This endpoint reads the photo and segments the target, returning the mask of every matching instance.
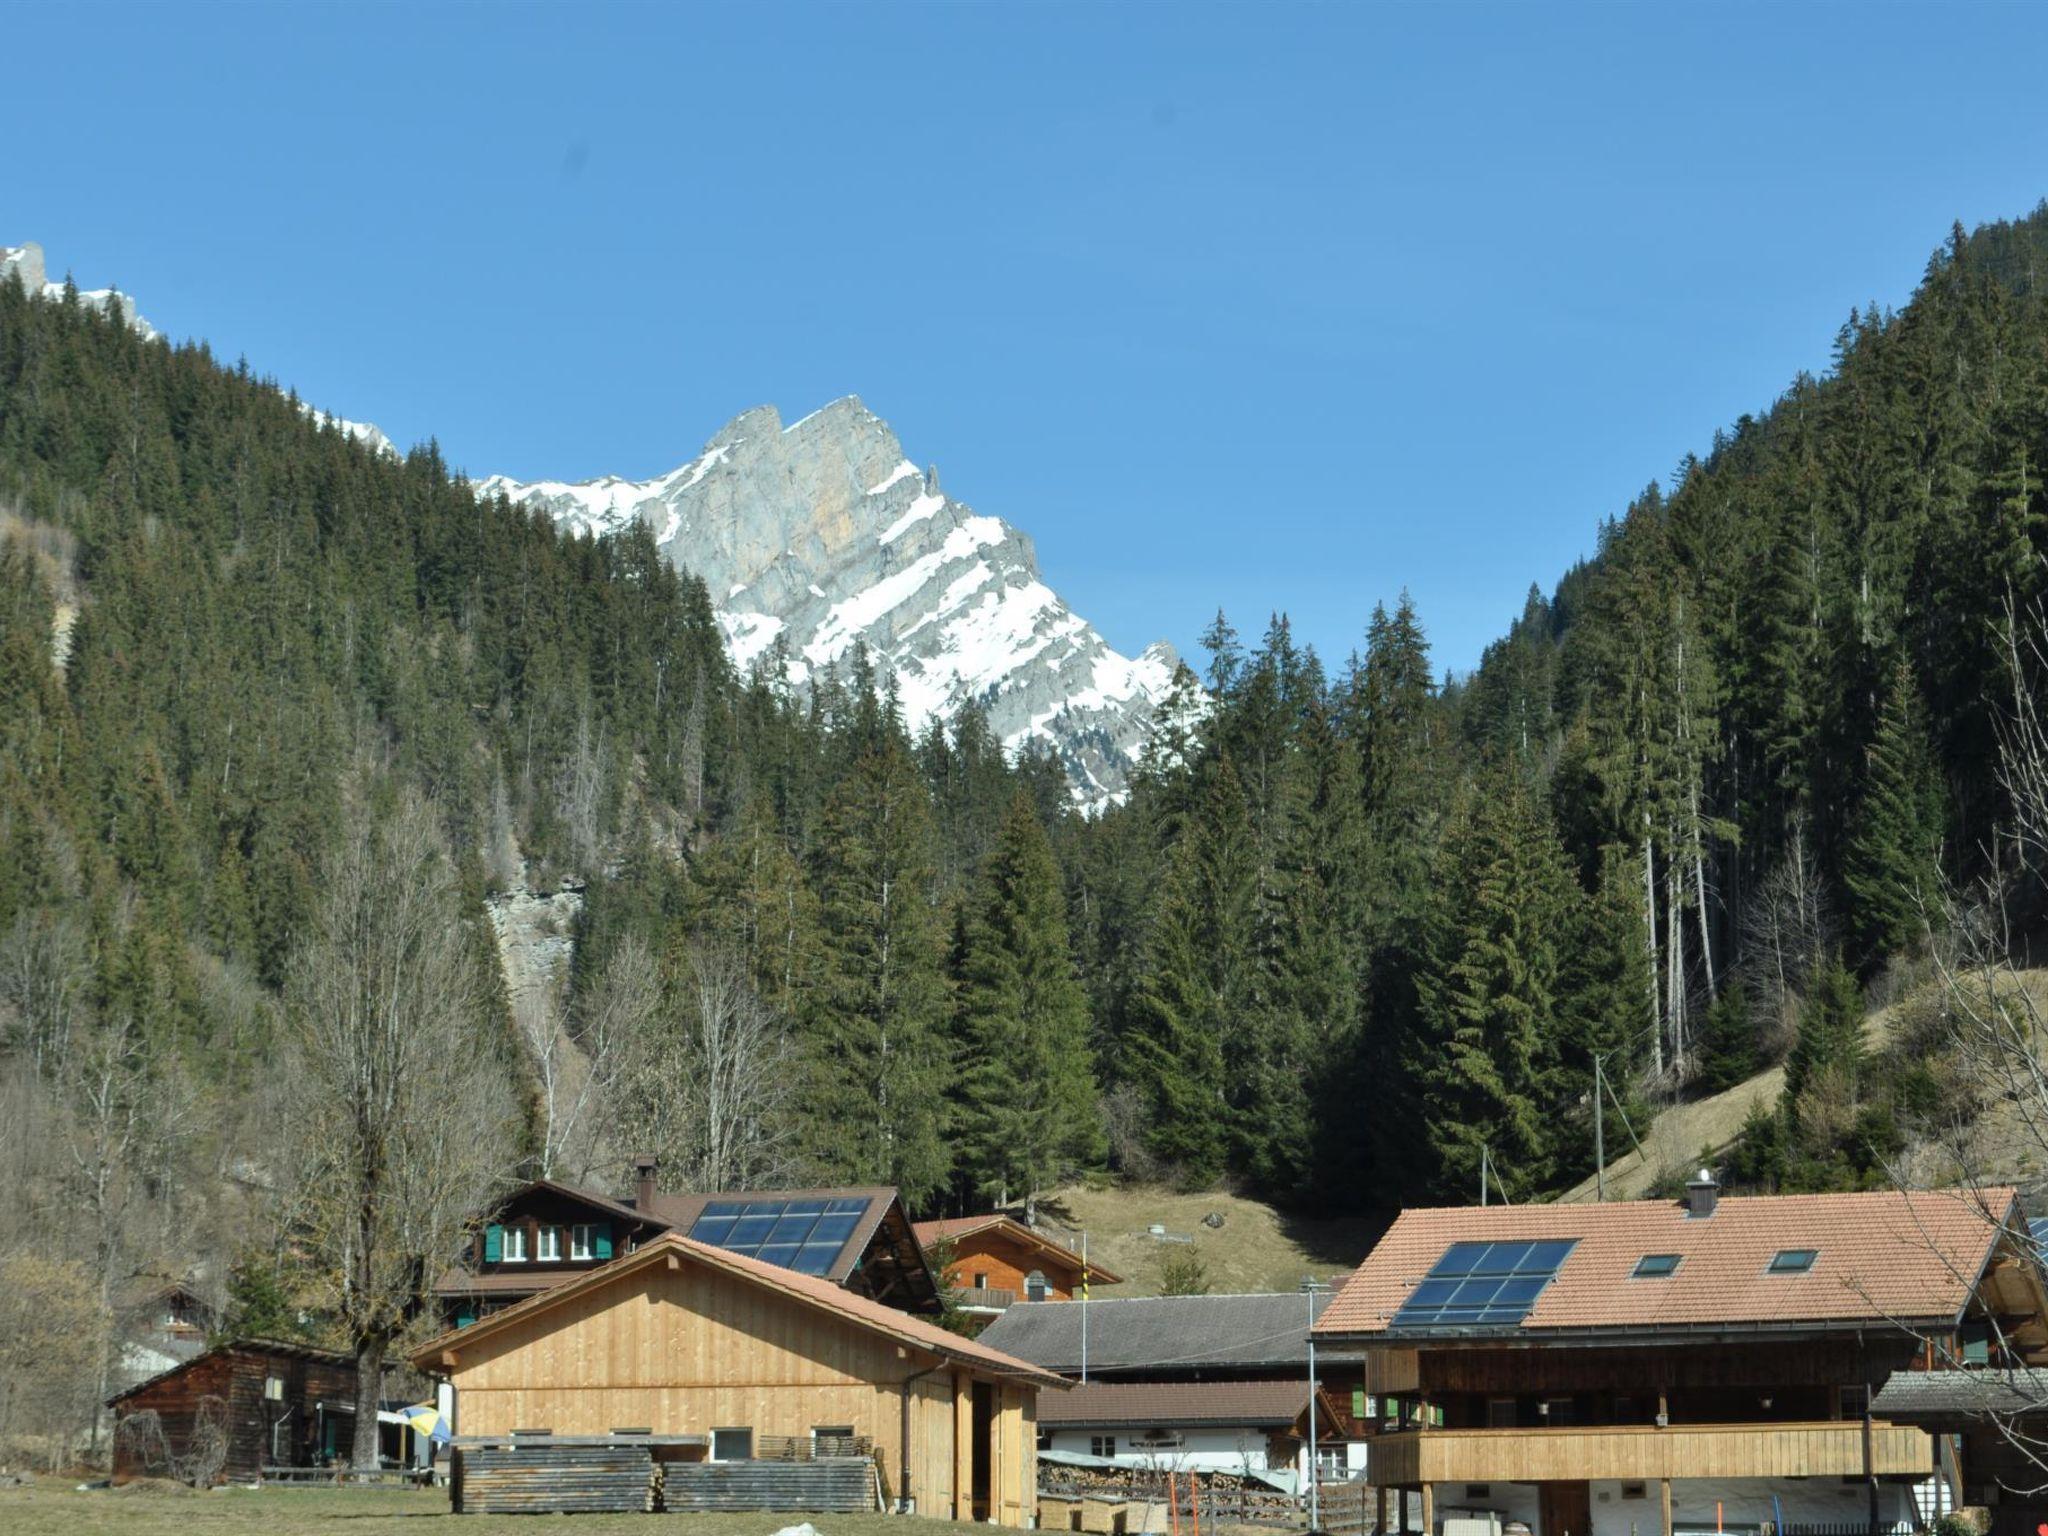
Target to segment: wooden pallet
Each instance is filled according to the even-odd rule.
[[[529,1443],[457,1446],[451,1457],[451,1507],[458,1514],[615,1512],[650,1512],[658,1506],[653,1450],[645,1440],[630,1442],[569,1444]]]
[[[802,1462],[671,1462],[661,1468],[660,1507],[668,1511],[861,1513],[874,1509],[874,1463],[864,1457]]]

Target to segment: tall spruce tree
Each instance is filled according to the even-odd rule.
[[[1560,1096],[1559,983],[1564,953],[1573,941],[1574,890],[1547,814],[1514,773],[1488,779],[1449,840],[1444,873],[1428,919],[1428,962],[1417,980],[1426,1059],[1421,1069],[1426,1131],[1437,1160],[1436,1191],[1447,1198],[1477,1194],[1483,1148],[1501,1190],[1517,1199],[1549,1187],[1556,1147],[1553,1123]]]
[[[1029,795],[1020,790],[1011,800],[969,903],[956,979],[955,1117],[960,1179],[978,1195],[1003,1201],[1046,1188],[1101,1160],[1106,1148],[1097,1095],[1087,998],[1070,951],[1064,895],[1052,851]]]
[[[813,1157],[835,1177],[847,1181],[895,1184],[914,1205],[943,1189],[950,1177],[950,1153],[943,1133],[947,1024],[950,1008],[944,965],[944,918],[937,904],[930,803],[901,739],[884,734],[877,749],[862,756],[827,802],[817,858],[823,937],[823,981],[813,994],[806,1030],[810,1074],[808,1127]]]
[[[1902,658],[1893,665],[1873,741],[1864,755],[1861,794],[1852,817],[1842,876],[1850,894],[1849,921],[1859,970],[1869,974],[1891,956],[1913,947],[1924,932],[1941,884],[1938,855],[1941,833],[1940,796],[1918,711],[1912,670]]]

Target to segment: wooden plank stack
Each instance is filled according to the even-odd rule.
[[[545,1441],[521,1441],[457,1447],[451,1457],[451,1506],[457,1514],[650,1512],[658,1506],[653,1450],[647,1439],[566,1443],[552,1439]]]
[[[767,1511],[857,1513],[874,1509],[873,1463],[868,1458],[848,1458],[810,1461],[670,1462],[663,1467],[660,1506],[668,1511],[752,1512]]]

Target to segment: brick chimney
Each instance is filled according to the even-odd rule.
[[[1685,1200],[1689,1219],[1700,1219],[1709,1218],[1716,1212],[1718,1197],[1718,1185],[1711,1171],[1703,1166],[1686,1186]]]
[[[650,1215],[656,1192],[656,1176],[659,1160],[652,1154],[643,1153],[636,1156],[633,1163],[635,1178],[635,1209]]]

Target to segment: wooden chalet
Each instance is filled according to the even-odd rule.
[[[1062,1378],[861,1294],[832,1278],[783,1267],[669,1230],[642,1241],[631,1251],[445,1334],[414,1354],[414,1365],[453,1384],[456,1446],[512,1435],[605,1436],[636,1430],[683,1452],[666,1477],[668,1507],[675,1508],[693,1462],[714,1464],[824,1457],[826,1446],[872,1457],[881,1494],[896,1507],[1017,1527],[1032,1525],[1036,1507],[1035,1411],[1041,1389],[1064,1389]]]
[[[225,1455],[215,1475],[224,1481],[254,1481],[268,1468],[304,1468],[347,1459],[353,1437],[357,1372],[348,1356],[304,1344],[253,1339],[218,1346],[124,1390],[108,1401],[116,1417],[112,1471],[117,1482],[140,1476],[163,1476],[208,1455],[199,1441],[223,1438]]]
[[[433,1290],[445,1326],[462,1326],[632,1252],[657,1235],[673,1232],[827,1279],[853,1293],[927,1316],[943,1310],[937,1281],[925,1260],[896,1190],[885,1187],[829,1188],[666,1194],[657,1189],[654,1159],[637,1160],[634,1195],[625,1201],[544,1179],[522,1186],[481,1226],[462,1262],[441,1275]]]
[[[2041,1273],[2012,1191],[1850,1194],[1722,1199],[1704,1170],[1682,1201],[1405,1211],[1317,1321],[1317,1341],[1363,1352],[1366,1390],[1381,1399],[1367,1466],[1385,1517],[1388,1490],[1402,1490],[1400,1527],[1417,1505],[1427,1532],[1451,1516],[1525,1522],[1537,1536],[1643,1536],[1647,1533],[1885,1529],[1922,1523],[1941,1506],[1929,1433],[1874,1410],[1878,1387],[1994,1329],[2028,1360],[2048,1349]]]
[[[1078,1252],[1008,1215],[1001,1213],[919,1222],[913,1229],[928,1262],[938,1269],[959,1310],[980,1318],[992,1318],[1018,1302],[1067,1301],[1090,1288],[1120,1284],[1122,1278],[1100,1265],[1085,1261]]]

